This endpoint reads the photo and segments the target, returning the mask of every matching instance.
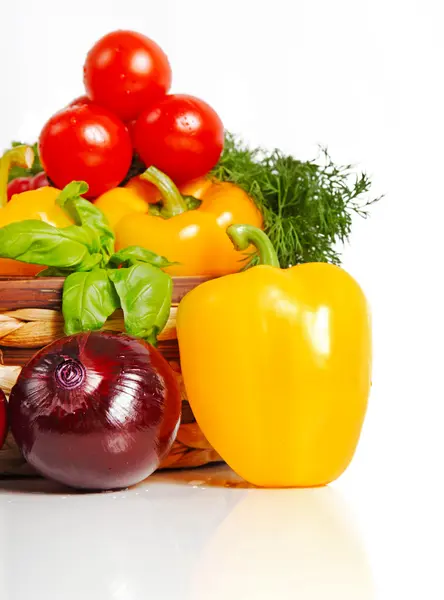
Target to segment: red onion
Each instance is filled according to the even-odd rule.
[[[79,334],[56,341],[37,353],[23,369],[10,395],[9,412],[11,430],[26,460],[42,475],[75,488],[106,490],[124,488],[138,483],[154,472],[170,449],[175,438],[180,419],[181,400],[177,380],[169,365],[156,349],[143,341],[124,334],[93,332]]]
[[[7,408],[6,397],[1,388],[0,390],[0,449],[1,449],[5,440],[7,432]]]

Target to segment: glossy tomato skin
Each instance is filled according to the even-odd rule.
[[[4,393],[0,388],[0,449],[1,449],[6,438],[7,431],[8,427],[7,420],[7,403],[6,398]]]
[[[76,98],[70,102],[67,106],[72,106],[90,104],[92,103],[91,99],[86,95],[83,95]]]
[[[133,137],[135,148],[147,167],[153,165],[168,175],[177,183],[182,183],[207,174],[217,163],[223,150],[224,138],[224,128],[221,120],[215,111],[205,102],[192,96],[175,94],[166,96],[143,113],[139,118],[134,126]]]
[[[88,198],[94,198],[115,187],[125,178],[132,160],[132,144],[127,128],[119,119],[108,110],[93,104],[81,104],[68,107],[57,113],[46,123],[40,135],[39,150],[42,164],[46,173],[55,186],[61,189],[70,182],[74,180],[86,181],[89,186]]]
[[[84,68],[84,84],[89,97],[95,102],[109,109],[121,118],[124,122],[137,118],[142,111],[167,93],[171,85],[172,76],[171,69],[167,56],[156,43],[142,34],[131,31],[120,30],[112,32],[104,36],[92,47],[87,56]]]

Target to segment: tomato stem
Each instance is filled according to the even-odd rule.
[[[232,242],[236,250],[242,251],[247,250],[250,245],[254,245],[258,251],[260,264],[267,265],[279,268],[280,266],[276,252],[268,236],[260,229],[251,225],[236,224],[228,227],[227,234]]]
[[[17,166],[28,169],[32,167],[34,160],[34,151],[30,146],[24,145],[19,145],[5,152],[0,159],[0,208],[5,206],[8,200],[7,195],[7,188],[10,168],[13,166]]]
[[[162,196],[163,207],[161,213],[164,218],[174,217],[187,211],[188,209],[185,201],[177,187],[171,179],[164,173],[159,170],[155,167],[151,165],[140,177],[140,178],[150,182],[158,188]]]

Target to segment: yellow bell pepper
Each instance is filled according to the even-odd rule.
[[[118,225],[123,218],[129,215],[150,214],[150,206],[162,202],[162,194],[158,187],[149,180],[150,175],[143,174],[132,178],[122,187],[118,187],[108,191],[97,198],[94,203],[105,215],[112,229],[116,231]],[[179,192],[184,196],[190,196],[202,201],[206,195],[214,196],[214,192],[219,194],[223,192],[225,196],[233,196],[233,189],[243,205],[246,199],[251,203],[248,195],[239,188],[230,183],[216,182],[207,177],[202,177],[178,186]]]
[[[11,166],[16,165],[29,168],[33,164],[34,154],[31,147],[22,145],[6,152],[0,159],[0,228],[11,223],[26,220],[40,220],[57,227],[66,227],[74,223],[67,215],[63,209],[57,205],[56,200],[60,193],[58,189],[48,186],[13,195],[8,203],[7,198],[8,173]],[[45,268],[39,265],[32,265],[9,259],[0,259],[0,275],[10,275],[33,276]]]
[[[245,224],[228,227],[228,234],[239,251],[256,244],[262,264],[242,272],[206,282],[187,294],[178,307],[177,328],[183,377],[189,401],[197,421],[207,439],[226,462],[241,476],[252,484],[267,487],[302,487],[319,486],[335,480],[348,466],[356,449],[366,410],[371,381],[371,330],[369,309],[365,296],[356,281],[340,267],[324,263],[303,264],[284,270],[280,269],[274,249],[264,232]]]
[[[140,189],[121,188],[106,193],[95,201],[95,205],[102,210],[113,228],[116,236],[116,249],[120,250],[129,246],[141,246],[167,258],[173,264],[163,270],[174,276],[217,276],[240,271],[246,258],[235,251],[226,234],[226,227],[237,222],[244,222],[259,227],[263,227],[263,217],[253,201],[244,190],[229,182],[216,182],[203,179],[188,183],[179,190],[169,177],[151,166],[141,177],[157,187],[162,198],[162,208],[142,199]],[[198,201],[199,205],[190,210],[187,201],[187,195]]]
[[[94,202],[95,206],[101,210],[105,215],[112,230],[115,231],[119,223],[126,215],[147,214],[149,207],[141,192],[137,188],[117,187],[106,192],[97,198]]]

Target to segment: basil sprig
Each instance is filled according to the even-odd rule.
[[[119,308],[123,309],[126,331],[132,335],[142,338],[155,345],[159,334],[165,326],[170,312],[172,289],[172,278],[161,269],[172,264],[167,259],[141,247],[134,246],[115,252],[115,238],[103,213],[93,204],[81,196],[88,191],[88,185],[84,182],[73,181],[64,188],[57,199],[57,203],[71,218],[75,224],[65,228],[58,228],[41,221],[31,220],[12,223],[0,229],[0,257],[47,266],[40,276],[61,276],[66,277],[63,292],[62,309],[65,322],[65,333],[69,335],[102,328],[108,318]]]
[[[155,253],[147,249],[137,246],[130,246],[117,252],[111,257],[109,264],[114,267],[125,266],[131,266],[139,262],[145,263],[162,268],[170,266],[177,263],[170,263],[166,258]]]
[[[124,314],[125,328],[128,333],[137,337],[142,337],[154,345],[158,334],[162,331],[166,324],[169,316],[172,296],[172,280],[167,274],[152,264],[137,262],[129,268],[117,269],[109,272],[109,277],[116,289]],[[163,295],[158,293],[159,288],[163,290]]]
[[[64,285],[63,296],[63,313],[65,321],[65,334],[70,335],[80,332],[100,329],[106,321],[120,306],[119,298],[105,269],[98,268],[88,272],[76,272],[69,275]]]
[[[64,209],[77,225],[90,237],[91,243],[90,250],[94,252],[101,252],[103,256],[103,260],[107,262],[113,253],[114,249],[115,238],[104,214],[89,201],[80,196],[88,191],[88,185],[84,182],[73,181],[63,189],[57,200],[60,207]]]
[[[77,228],[71,227],[64,229],[58,229],[44,222],[36,220],[29,220],[9,224],[0,229],[0,255],[4,258],[15,259],[23,262],[44,265],[52,267],[75,270],[80,269],[91,261],[91,254],[82,235],[83,231],[76,232]]]

